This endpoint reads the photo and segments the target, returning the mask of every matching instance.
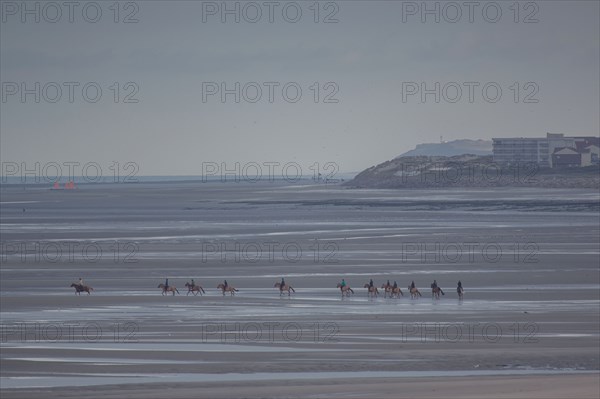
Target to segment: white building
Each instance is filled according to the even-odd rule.
[[[493,138],[493,150],[494,162],[505,164],[534,163],[542,167],[553,167],[556,160],[558,166],[573,166],[576,158],[580,159],[579,166],[587,166],[598,163],[598,153],[597,149],[600,145],[598,137],[566,137],[562,134],[554,134],[548,133],[545,138]],[[569,158],[568,163],[565,158]]]

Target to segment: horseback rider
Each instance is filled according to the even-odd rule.
[[[191,288],[193,289],[195,286],[194,280],[192,277],[191,282]]]
[[[223,283],[224,287],[224,290],[228,288],[228,285],[227,280],[224,280],[224,285]]]
[[[165,291],[168,290],[169,286],[168,278],[166,278],[165,283]]]
[[[78,282],[77,284],[82,287],[84,287],[84,283],[82,278],[80,277]]]
[[[437,282],[434,278],[434,282],[431,284],[431,288],[434,289],[438,287]]]
[[[280,291],[283,291],[285,286],[285,282],[283,276],[281,279],[280,287]]]
[[[342,289],[344,287],[346,287],[346,284],[345,279],[342,279],[341,284]]]
[[[371,289],[374,285],[374,283],[372,279],[370,279],[369,286]]]
[[[459,293],[463,291],[463,289],[461,281],[459,279],[457,287],[457,292],[459,292]]]
[[[415,287],[415,285],[414,281],[412,281],[410,287],[412,289],[416,288]]]
[[[396,289],[398,288],[397,282],[395,281],[394,280],[393,288]]]

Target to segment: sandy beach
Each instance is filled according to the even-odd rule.
[[[39,186],[3,186],[0,198],[2,203],[1,334],[1,393],[3,398],[49,397],[132,398],[150,397],[259,398],[269,397],[544,398],[594,398],[599,395],[600,356],[599,194],[591,190],[542,189],[356,190],[321,184],[163,182],[159,183],[83,185],[72,191],[55,191]],[[370,297],[363,286],[372,278],[378,288],[389,279],[405,291],[401,298],[389,298],[381,289],[378,297]],[[76,296],[69,285],[80,277],[94,289],[91,295]],[[163,297],[157,285],[167,278],[181,295]],[[184,284],[192,278],[205,289],[205,295],[188,295]],[[296,291],[282,297],[273,284],[283,277]],[[225,297],[215,287],[225,279],[240,292]],[[335,285],[344,278],[355,294],[342,298]],[[440,299],[432,298],[430,283],[435,279],[444,292]],[[423,296],[412,300],[406,291],[413,280]],[[465,299],[459,300],[455,286],[460,279],[465,287]]]

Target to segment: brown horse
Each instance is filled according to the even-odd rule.
[[[341,285],[341,283],[338,283],[336,287],[340,289],[342,297],[347,296],[351,293],[354,294],[354,292],[348,285],[344,286]]]
[[[395,289],[392,285],[391,290],[391,295],[392,299],[395,295],[396,298],[399,298],[401,296],[403,296],[403,293],[399,287],[395,287]]]
[[[232,296],[236,294],[234,293],[240,291],[229,285],[226,288],[223,283],[220,283],[217,287],[217,289],[221,289],[224,297],[226,292],[230,292]]]
[[[437,287],[432,287],[432,296],[436,299],[440,299],[440,292],[442,295],[446,295],[445,294],[441,288],[436,286]]]
[[[291,292],[294,292],[295,294],[295,290],[289,284],[285,284],[282,289],[281,287],[281,282],[277,282],[274,284],[274,288],[278,288],[280,291],[280,296],[282,296],[285,290],[286,291],[288,292],[288,296],[291,296]]]
[[[384,284],[382,284],[381,289],[385,290],[384,291],[384,298],[388,296],[387,295],[389,292],[391,296],[392,286],[386,283]]]
[[[363,288],[367,288],[368,290],[368,296],[370,297],[374,297],[378,296],[379,292],[376,286],[370,286],[370,284],[366,283]]]
[[[457,291],[459,298],[460,299],[462,300],[464,295],[464,291],[462,287],[457,287]]]
[[[399,287],[393,287],[393,285],[385,283],[381,287],[381,288],[386,290],[385,291],[384,297],[386,297],[389,292],[391,298],[395,297],[398,298],[403,295],[403,293]]]
[[[409,293],[410,291],[411,299],[418,299],[418,297],[422,296],[420,292],[415,286],[415,288],[411,288],[409,285],[408,289]]]
[[[168,288],[163,284],[162,283],[157,286],[157,288],[162,288],[162,294],[163,296],[171,291],[173,296],[175,295],[175,293],[179,294],[179,292],[175,286],[169,285]]]
[[[87,292],[89,296],[92,290],[93,292],[93,288],[89,286],[73,283],[69,286],[75,288],[75,293],[76,295],[80,295],[81,292]]]
[[[382,283],[381,289],[384,289],[384,298],[387,297],[388,292],[392,298],[394,294],[393,291],[393,286],[390,284],[384,283],[383,285]]]
[[[188,289],[186,296],[190,294],[191,293],[195,296],[199,295],[197,294],[203,295],[201,294],[205,293],[204,289],[200,286],[196,284],[187,283],[186,281],[185,285]]]

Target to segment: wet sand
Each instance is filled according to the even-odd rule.
[[[2,190],[1,344],[2,397],[73,397],[85,390],[87,397],[390,397],[562,397],[598,397],[600,298],[598,192],[582,190],[348,190],[336,186],[284,185],[279,183],[237,184],[181,183],[83,186],[75,191],[58,192],[36,187],[4,186]],[[413,279],[423,295],[420,299],[369,297],[362,286],[372,277],[378,287],[389,278],[404,289]],[[95,289],[91,295],[75,296],[69,284],[82,276]],[[204,296],[187,296],[183,284],[192,277],[207,290]],[[290,297],[280,297],[273,284],[283,276],[297,291]],[[167,277],[182,295],[162,297],[156,286]],[[235,297],[223,297],[214,287],[224,279],[240,290]],[[356,294],[342,299],[335,286],[344,277]],[[435,278],[446,294],[433,300],[428,286]],[[465,298],[459,301],[455,289],[458,279],[465,285]],[[55,244],[63,249],[58,257]]]
[[[482,397],[504,399],[534,398],[539,399],[588,398],[597,398],[600,387],[600,380],[598,376],[579,376],[562,375],[558,376],[512,377],[450,378],[419,378],[408,380],[389,379],[345,380],[312,381],[304,383],[292,381],[279,382],[234,384],[230,383],[226,386],[215,384],[196,385],[192,384],[168,384],[107,386],[93,390],[85,389],[85,395],[100,398],[161,398],[167,396],[173,398],[203,397],[210,398],[262,398],[267,397],[290,398],[340,397],[401,398],[433,398],[437,397],[478,399]],[[81,397],[82,391],[78,389],[70,392],[61,391],[56,393],[48,390],[14,391],[9,394],[11,398],[28,398],[34,395],[69,398]]]

